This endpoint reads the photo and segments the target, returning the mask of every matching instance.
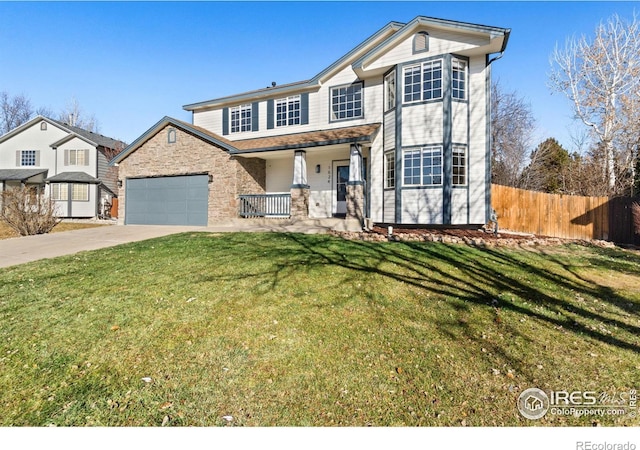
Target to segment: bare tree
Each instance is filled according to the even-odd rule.
[[[535,126],[535,121],[529,104],[515,92],[504,92],[498,81],[492,83],[491,96],[491,123],[492,155],[492,182],[499,184],[516,187],[523,187],[521,174],[527,163],[529,157],[532,137]]]
[[[640,24],[635,16],[630,23],[614,14],[608,21],[597,26],[592,41],[585,36],[568,39],[563,49],[556,47],[551,57],[552,71],[550,75],[549,86],[554,90],[565,94],[571,102],[576,117],[588,127],[599,144],[597,148],[603,153],[600,159],[602,173],[608,184],[609,194],[621,190],[616,184],[616,165],[629,163],[624,158],[620,159],[621,149],[616,147],[617,141],[633,121],[634,111],[638,111],[640,100],[638,88],[640,84]]]
[[[99,132],[99,124],[94,114],[86,114],[75,97],[72,97],[65,108],[59,114],[59,120],[70,125],[94,132]]]
[[[0,135],[4,134],[21,125],[29,120],[33,116],[34,112],[29,98],[22,94],[13,96],[10,95],[6,92],[0,92]]]
[[[0,194],[0,219],[22,236],[48,233],[61,221],[57,214],[57,208],[55,203],[50,197],[44,196],[39,187],[26,186],[8,189]]]

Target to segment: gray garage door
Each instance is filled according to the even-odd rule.
[[[125,224],[176,225],[207,225],[208,197],[208,175],[193,175],[191,176],[159,177],[155,178],[128,179],[126,183],[125,210]]]

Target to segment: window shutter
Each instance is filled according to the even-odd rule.
[[[66,149],[64,151],[64,165],[67,166],[69,165],[69,151],[70,150]]]
[[[309,95],[308,93],[305,93],[301,94],[301,123],[302,125],[310,123],[309,122]]]
[[[36,150],[35,153],[35,166],[40,166],[40,150]]]
[[[222,115],[223,113],[222,124],[223,131],[222,134],[224,135],[228,135],[229,133],[229,108],[223,108]]]
[[[84,165],[87,166],[89,165],[89,149],[84,149]]]
[[[16,152],[16,166],[19,167],[21,166],[21,152],[22,151],[18,150]]]
[[[251,119],[252,121],[252,131],[258,131],[259,127],[259,103],[255,101],[252,105]]]
[[[267,102],[267,129],[273,129],[274,127],[274,100],[270,98]]]

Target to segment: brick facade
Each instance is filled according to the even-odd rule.
[[[119,162],[119,178],[124,183],[119,189],[119,214],[120,220],[124,219],[126,199],[126,178],[188,175],[193,174],[207,174],[212,176],[212,181],[209,185],[208,221],[211,226],[218,220],[238,217],[238,194],[261,194],[265,193],[266,177],[266,165],[264,159],[231,157],[226,151],[172,125],[168,125],[156,133],[137,149]],[[176,133],[175,143],[168,143],[168,129],[174,129]]]

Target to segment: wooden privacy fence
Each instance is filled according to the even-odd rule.
[[[492,184],[492,205],[497,214],[499,228],[539,235],[575,239],[599,239],[608,240],[610,236],[609,197],[589,197],[543,193]]]

